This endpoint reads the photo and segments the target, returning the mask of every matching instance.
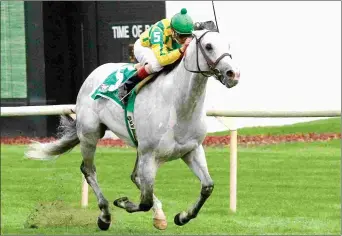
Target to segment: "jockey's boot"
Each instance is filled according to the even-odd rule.
[[[138,84],[140,80],[137,75],[138,74],[135,74],[130,78],[120,87],[118,91],[118,95],[119,99],[123,102],[124,105],[127,105],[128,100],[129,96],[128,93],[134,88],[136,84]]]
[[[124,85],[123,86],[125,90],[125,95],[123,96],[127,95],[123,100],[124,105],[127,105],[128,100],[129,96],[128,93],[132,92],[131,91],[141,80],[141,79],[137,77],[139,76],[136,74],[134,75],[126,81]]]
[[[126,106],[128,101],[129,95],[127,95],[138,83],[146,77],[148,76],[148,74],[145,69],[146,68],[142,67],[138,69],[137,73],[136,73],[130,78],[125,82],[125,84],[120,87],[118,93],[119,99],[122,100],[123,104]]]

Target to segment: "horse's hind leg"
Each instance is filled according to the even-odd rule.
[[[153,194],[153,208],[152,206],[153,214],[153,223],[154,227],[158,229],[163,230],[167,228],[167,224],[166,217],[164,213],[162,208],[162,204],[160,200]],[[133,172],[132,171],[131,178],[132,182],[136,185],[139,190],[140,190],[140,178],[138,177],[137,170],[137,164],[139,160],[139,156],[137,152],[137,156]]]
[[[186,224],[192,219],[196,217],[201,208],[212,192],[214,187],[214,184],[209,174],[205,157],[205,154],[202,145],[196,149],[191,152],[182,158],[183,160],[200,180],[202,185],[200,196],[196,203],[187,210],[180,213],[175,216],[174,220],[175,224],[180,226]]]
[[[109,228],[111,221],[111,215],[109,211],[109,205],[107,200],[104,196],[98,184],[96,174],[96,168],[94,162],[94,158],[96,149],[96,145],[99,139],[104,135],[105,127],[95,120],[89,119],[93,121],[86,124],[80,124],[78,134],[80,141],[80,145],[83,161],[80,168],[82,173],[83,173],[87,182],[93,190],[96,196],[98,201],[98,205],[101,211],[101,213],[98,219],[98,227],[102,230],[106,230]]]
[[[157,170],[157,165],[154,158],[151,154],[147,154],[138,157],[137,166],[137,177],[139,178],[140,182],[138,185],[140,188],[141,193],[140,204],[138,205],[130,201],[129,201],[127,197],[120,198],[114,201],[114,205],[121,208],[125,209],[126,211],[130,213],[142,211],[149,211],[153,206],[153,187],[156,174]]]

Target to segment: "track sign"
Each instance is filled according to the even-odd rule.
[[[133,39],[131,38],[137,39],[140,35],[142,33],[146,30],[150,28],[153,24],[154,23],[143,23],[141,24],[132,24],[116,25],[112,26],[113,38],[116,39]]]

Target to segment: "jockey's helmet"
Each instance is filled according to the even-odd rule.
[[[171,26],[174,31],[178,34],[181,35],[191,35],[194,28],[193,20],[191,18],[187,13],[187,11],[184,7],[183,9],[181,9],[180,13],[175,14],[171,19]]]

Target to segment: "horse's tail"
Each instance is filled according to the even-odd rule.
[[[41,160],[48,160],[58,158],[59,155],[71,150],[73,148],[80,143],[80,141],[77,135],[76,126],[76,121],[69,116],[61,116],[60,123],[58,128],[58,132],[57,136],[60,137],[55,141],[47,143],[42,143],[33,141],[29,146],[29,148],[25,154],[27,158]]]

